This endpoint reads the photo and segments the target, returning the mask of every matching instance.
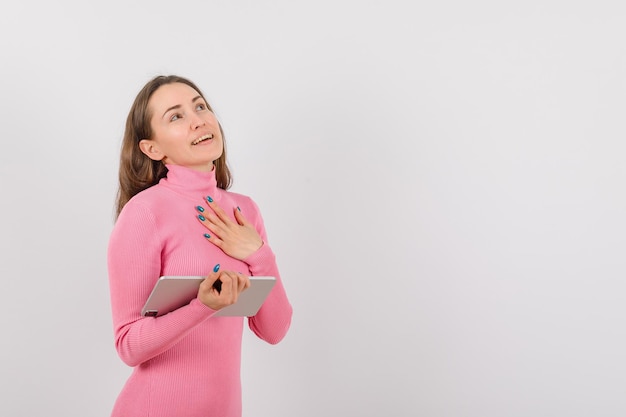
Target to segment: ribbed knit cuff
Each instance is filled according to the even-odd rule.
[[[275,255],[272,250],[268,244],[264,242],[262,246],[255,252],[243,260],[243,261],[249,265],[252,275],[262,275],[273,274],[275,269]]]
[[[199,314],[207,315],[205,316],[209,317],[216,313],[219,310],[214,310],[203,303],[197,298],[195,298],[189,303],[189,307]]]

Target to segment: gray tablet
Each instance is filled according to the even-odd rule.
[[[199,285],[206,278],[199,276],[161,276],[153,289],[141,312],[142,316],[148,316],[157,317],[168,313],[187,304],[197,296]],[[237,302],[218,311],[214,316],[254,316],[258,311],[276,282],[275,277],[265,276],[250,276],[250,286],[239,295]]]

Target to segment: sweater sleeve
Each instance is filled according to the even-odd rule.
[[[249,318],[248,324],[251,330],[260,338],[271,344],[277,344],[284,338],[290,326],[293,312],[280,276],[274,253],[268,244],[267,235],[261,215],[256,204],[252,202],[253,207],[256,209],[257,215],[255,226],[262,238],[264,243],[261,248],[244,260],[249,266],[250,271],[253,276],[274,276],[276,279],[276,283],[265,301],[255,316]]]
[[[189,304],[161,317],[141,317],[141,310],[153,287],[160,275],[161,267],[162,240],[159,236],[154,216],[146,207],[131,201],[126,206],[118,218],[110,238],[108,250],[108,266],[111,301],[116,350],[123,361],[130,366],[136,366],[160,354],[175,344],[197,325],[216,312],[195,299]]]

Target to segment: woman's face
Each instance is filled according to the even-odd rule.
[[[143,153],[154,160],[161,160],[165,163],[184,166],[201,171],[211,171],[213,167],[213,162],[221,156],[223,151],[223,140],[217,119],[199,93],[186,84],[180,83],[164,84],[156,90],[148,101],[148,108],[151,119],[152,137],[141,140],[139,145]]]

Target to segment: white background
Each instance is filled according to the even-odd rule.
[[[243,362],[244,416],[626,416],[625,235],[626,6],[624,2],[537,0],[518,2],[486,1],[180,1],[12,1],[0,11],[1,234],[0,416],[106,417],[130,370],[114,352],[105,253],[112,225],[119,150],[126,115],[136,93],[153,75],[174,73],[193,79],[205,93],[224,126],[236,191],[252,196],[261,208],[295,314],[291,330],[281,345],[269,346],[245,332]]]

